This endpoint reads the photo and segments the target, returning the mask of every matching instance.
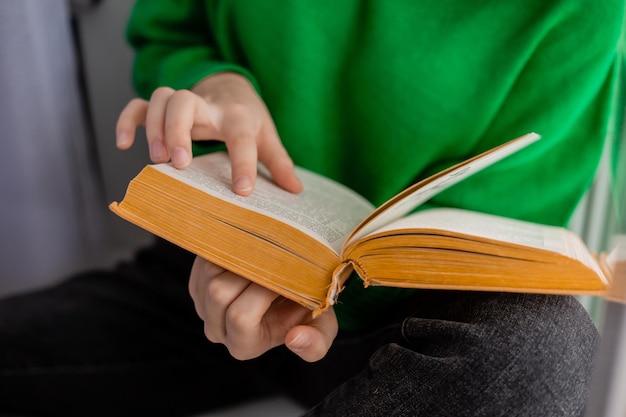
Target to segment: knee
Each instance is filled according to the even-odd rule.
[[[586,373],[591,370],[599,340],[599,333],[588,313],[574,297],[537,295],[521,294],[523,295],[509,295],[512,301],[501,304],[502,312],[500,317],[492,317],[494,333],[492,336],[506,347],[517,347],[521,350],[517,353],[523,355],[530,364],[548,369],[567,364],[574,371],[574,365],[579,363],[581,372]]]
[[[593,322],[584,308],[574,297],[545,295],[498,293],[466,293],[446,295],[439,299],[438,311],[433,314],[412,316],[403,323],[404,339],[427,355],[464,357],[476,354],[505,358],[510,355],[526,357],[530,365],[546,361],[546,366],[554,363],[553,359],[564,358],[586,362],[592,362],[599,340],[599,334]]]
[[[535,378],[540,374],[551,380],[561,378],[573,378],[580,380],[591,372],[595,355],[599,342],[599,332],[585,309],[574,297],[524,294],[496,294],[485,295],[483,300],[477,300],[471,308],[468,323],[469,329],[474,332],[474,347],[493,356],[497,355],[502,358],[502,364],[510,368],[517,366],[520,374],[529,373],[528,378]]]
[[[502,381],[518,388],[526,399],[530,399],[547,411],[552,408],[552,412],[545,415],[582,415],[590,388],[595,357],[599,342],[599,334],[593,322],[584,308],[574,297],[558,296],[522,295],[519,302],[507,303],[505,309],[505,318],[495,330],[493,343],[500,344],[498,349],[504,360],[500,361]]]
[[[591,380],[595,355],[599,340],[598,331],[584,308],[574,297],[519,294],[476,293],[460,297],[447,305],[444,313],[435,319],[411,318],[404,323],[404,335],[412,350],[423,356],[456,364],[455,381],[462,380],[468,397],[474,396],[506,408],[513,406],[523,415],[531,415],[538,410],[544,410],[544,415],[579,415],[583,412]]]

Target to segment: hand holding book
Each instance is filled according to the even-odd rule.
[[[117,144],[120,149],[126,149],[133,145],[136,128],[143,123],[146,127],[150,156],[154,163],[164,163],[170,160],[173,167],[184,170],[191,162],[191,139],[213,138],[225,142],[229,151],[232,174],[229,180],[233,191],[240,195],[249,195],[253,191],[257,173],[257,159],[267,167],[275,181],[286,190],[295,193],[302,191],[302,184],[295,175],[293,164],[281,143],[267,108],[246,79],[238,74],[222,73],[205,78],[190,91],[175,91],[169,88],[158,88],[149,101],[138,99],[130,101],[119,117],[117,128]],[[278,295],[199,258],[194,265],[190,279],[190,293],[196,305],[197,312],[205,322],[205,330],[209,339],[226,345],[234,356],[243,359],[251,358],[276,345],[285,343],[305,360],[317,360],[323,356],[336,334],[336,321],[331,313],[314,319],[297,303],[263,303],[269,298],[270,302]],[[218,299],[205,302],[216,290],[206,293],[206,285],[217,286],[224,283],[224,288],[217,291],[220,295]],[[246,320],[227,320],[226,316],[238,311],[247,313]],[[258,328],[224,330],[228,326],[240,326],[247,323],[258,324]],[[280,306],[280,320],[272,320],[273,312]],[[285,321],[300,325],[294,328],[285,327]],[[242,304],[237,300],[244,300],[244,309],[239,310],[235,307]],[[299,342],[300,346],[290,345],[294,340]],[[244,285],[239,293],[238,284]],[[228,276],[226,283],[223,276]]]
[[[190,275],[189,290],[198,314],[204,322],[204,332],[209,341],[225,345],[233,357],[242,360],[255,358],[270,349],[283,344],[306,361],[312,362],[321,359],[329,349],[338,331],[338,324],[332,309],[315,317],[311,317],[310,310],[265,288],[197,256]]]

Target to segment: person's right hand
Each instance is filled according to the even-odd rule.
[[[247,79],[236,73],[217,73],[202,80],[191,90],[175,90],[165,87],[156,88],[149,101],[136,98],[130,101],[122,111],[117,122],[117,148],[124,150],[129,148],[134,144],[136,128],[140,125],[145,125],[150,157],[155,164],[171,160],[174,167],[183,169],[192,161],[191,140],[219,140],[225,142],[231,162],[233,191],[241,195],[248,195],[253,191],[257,170],[257,160],[265,165],[278,185],[289,191],[299,193],[303,186],[294,173],[294,165],[282,144],[268,110]]]

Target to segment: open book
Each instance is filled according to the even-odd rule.
[[[355,270],[365,284],[416,288],[482,290],[566,294],[604,294],[610,284],[608,275],[578,237],[567,229],[537,224],[458,209],[440,208],[416,211],[419,206],[436,194],[467,177],[536,141],[540,136],[531,133],[469,159],[410,186],[377,208],[351,190],[331,180],[298,167],[297,174],[304,185],[304,191],[296,195],[277,187],[261,165],[253,194],[244,198],[232,192],[230,162],[227,153],[215,153],[196,157],[188,168],[179,171],[168,164],[147,165],[130,183],[124,199],[119,203],[113,202],[109,207],[121,217],[196,254],[318,312],[335,303],[346,280]]]

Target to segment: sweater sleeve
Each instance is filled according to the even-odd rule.
[[[148,98],[157,87],[166,86],[176,89],[188,89],[203,78],[214,73],[229,71],[239,73],[245,76],[256,86],[256,81],[246,68],[233,62],[228,62],[221,56],[210,26],[209,12],[205,6],[205,2],[193,0],[138,0],[133,8],[127,28],[126,36],[128,41],[135,51],[135,56],[132,75],[135,90],[142,98]]]

